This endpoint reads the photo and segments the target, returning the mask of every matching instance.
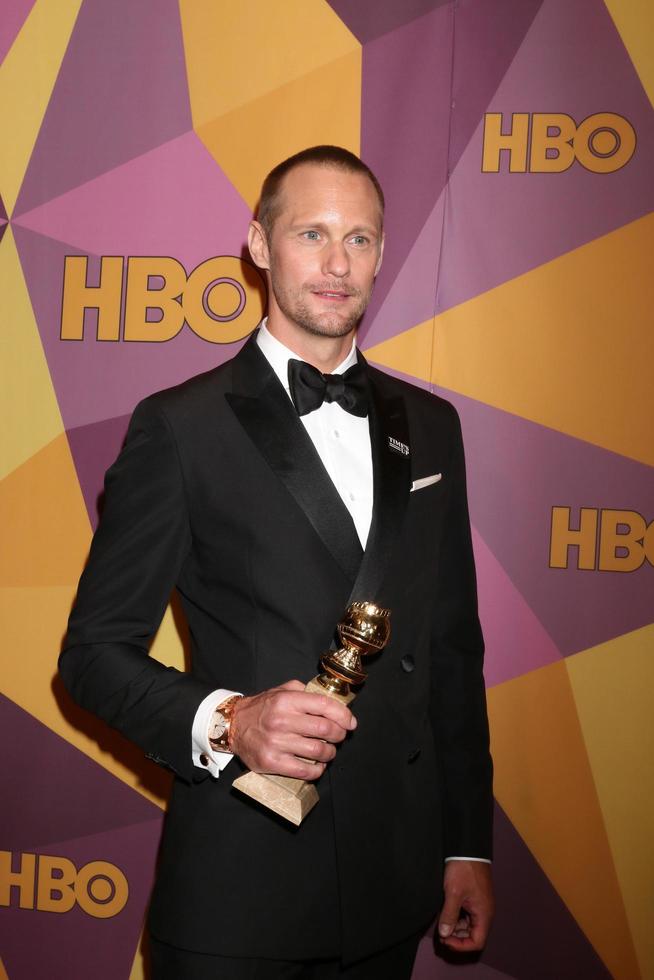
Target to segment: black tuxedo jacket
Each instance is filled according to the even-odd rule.
[[[363,553],[351,519],[280,382],[252,338],[231,362],[142,402],[134,413],[124,449],[107,474],[105,509],[80,586],[60,664],[64,681],[75,699],[140,745],[150,758],[173,769],[177,775],[166,821],[149,922],[156,937],[184,948],[225,955],[300,958],[340,955],[353,960],[398,941],[428,922],[439,907],[444,855],[490,856],[492,797],[480,632],[466,498],[463,452],[457,416],[450,403],[368,367],[374,494],[372,527]],[[367,659],[368,678],[351,706],[359,722],[318,784],[320,802],[297,829],[230,789],[241,763],[235,758],[217,781],[191,763],[192,719],[201,700],[218,686],[253,694],[294,678],[306,681],[316,674],[319,657],[332,643],[335,625],[352,599],[375,601],[392,610],[391,642],[378,657]],[[184,675],[149,658],[148,649],[174,587],[179,592],[191,632],[192,671]],[[440,472],[440,481],[410,493],[412,480]]]

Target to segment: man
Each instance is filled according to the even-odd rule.
[[[258,219],[250,225],[249,251],[269,281],[269,318],[231,362],[139,404],[123,451],[107,476],[105,510],[80,587],[60,667],[73,697],[140,744],[149,757],[176,772],[150,915],[156,977],[409,977],[419,936],[442,904],[438,929],[449,948],[466,951],[482,947],[493,910],[489,868],[492,797],[480,635],[459,423],[450,404],[368,367],[353,342],[383,255],[383,196],[376,178],[358,158],[337,147],[315,147],[280,164],[264,182]],[[392,610],[392,636],[351,707],[304,691],[350,600],[373,601]],[[234,778],[247,768],[316,780],[321,800],[298,829],[231,789]],[[176,586],[191,629],[192,670],[181,675],[146,656],[172,588]]]

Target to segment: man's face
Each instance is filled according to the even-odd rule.
[[[286,327],[321,336],[342,337],[353,331],[367,306],[375,278],[380,266],[383,248],[380,205],[374,187],[365,175],[313,164],[302,164],[288,173],[281,187],[277,215],[269,238],[264,266],[269,269],[271,280],[270,315],[278,324],[283,317]]]

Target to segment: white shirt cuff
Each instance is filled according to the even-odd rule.
[[[212,749],[208,738],[209,728],[215,709],[231,696],[241,693],[225,689],[217,689],[209,694],[200,704],[195,715],[192,728],[192,757],[194,765],[207,771],[216,778],[233,757],[233,753],[217,752]],[[201,760],[201,755],[210,761],[205,765]]]
[[[483,858],[479,857],[457,856],[452,856],[445,858],[445,864],[451,861],[462,860],[471,861],[490,864],[492,863],[490,859]]]

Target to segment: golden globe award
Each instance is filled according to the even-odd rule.
[[[360,685],[366,678],[360,657],[381,651],[388,642],[390,635],[390,611],[369,602],[353,602],[336,628],[342,645],[339,649],[327,652],[321,659],[323,671],[306,685],[306,691],[326,695],[349,705],[355,696],[349,685]],[[257,773],[248,771],[236,779],[233,784],[236,789],[298,826],[320,798],[313,783],[287,776]]]

